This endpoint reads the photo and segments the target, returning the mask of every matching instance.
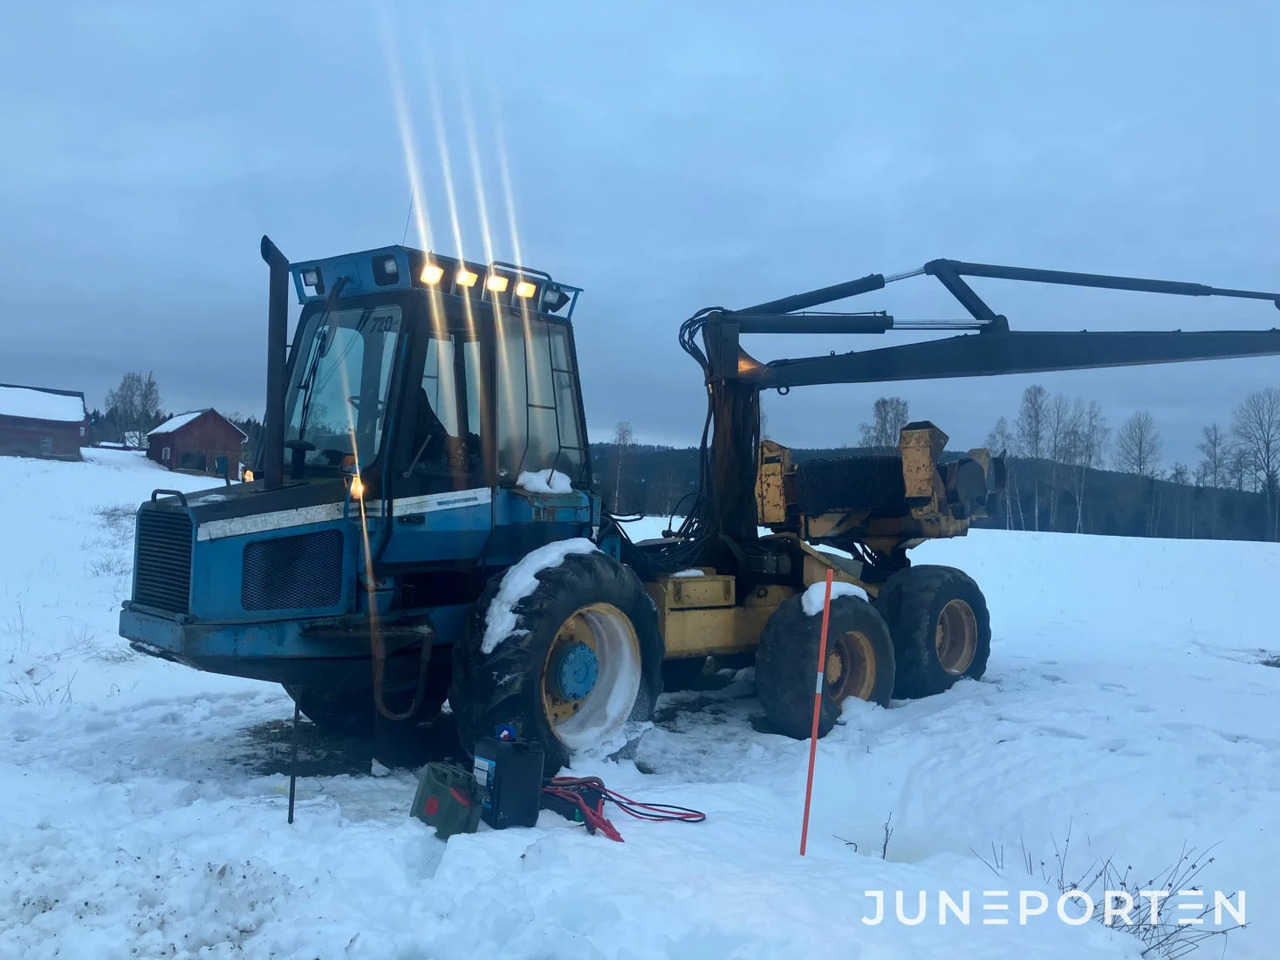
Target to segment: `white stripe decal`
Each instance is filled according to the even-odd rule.
[[[484,487],[393,500],[393,513],[398,516],[422,514],[444,510],[457,509],[490,503],[492,499],[492,488]],[[366,515],[376,517],[381,515],[381,501],[366,502]]]
[[[199,526],[197,539],[203,541],[266,532],[288,528],[338,520],[344,516],[344,504],[340,502],[206,522]],[[486,504],[492,502],[492,490],[486,487],[392,500],[396,516],[414,515]],[[381,516],[381,505],[379,501],[366,502],[366,516],[373,518]],[[359,506],[353,504],[349,518],[359,520]]]

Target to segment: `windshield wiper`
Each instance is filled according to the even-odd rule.
[[[306,373],[300,386],[302,394],[298,425],[298,441],[304,440],[307,426],[311,401],[320,359],[327,355],[336,332],[336,327],[328,327],[322,335],[323,339],[316,347],[311,356]],[[344,276],[337,279],[330,291],[319,319],[318,327],[326,326],[340,294],[349,279]]]

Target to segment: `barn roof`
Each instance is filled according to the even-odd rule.
[[[0,416],[58,422],[81,423],[86,417],[83,394],[76,392],[15,385],[0,384]]]
[[[247,437],[245,433],[211,407],[175,415],[147,433],[147,437],[163,433],[170,433],[182,428],[207,413],[212,413],[224,420],[240,432],[242,436]]]

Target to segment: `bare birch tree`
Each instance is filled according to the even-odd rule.
[[[1078,440],[1075,418],[1082,411],[1079,399],[1074,406],[1070,399],[1061,393],[1050,396],[1045,407],[1045,445],[1050,463],[1049,502],[1049,529],[1056,529],[1059,494],[1058,476],[1061,469],[1068,468],[1073,459],[1072,447]]]
[[[119,386],[106,394],[105,402],[109,415],[113,417],[121,432],[122,438],[127,445],[140,446],[142,437],[159,423],[161,398],[153,375],[149,371],[145,376],[139,372],[131,372],[124,375]]]
[[[1232,432],[1237,444],[1247,457],[1247,468],[1252,476],[1254,487],[1265,495],[1267,507],[1267,536],[1275,540],[1280,532],[1280,519],[1277,515],[1277,496],[1280,492],[1280,389],[1268,388],[1250,394],[1233,412]]]
[[[614,444],[615,470],[615,488],[612,503],[612,510],[616,513],[621,513],[622,509],[620,500],[621,480],[623,472],[624,460],[633,444],[633,432],[631,423],[624,421],[618,423],[615,430]]]
[[[1016,431],[1021,455],[1031,461],[1033,480],[1033,495],[1034,529],[1039,530],[1039,481],[1038,477],[1039,463],[1045,455],[1046,427],[1048,396],[1044,386],[1034,385],[1024,391],[1016,424]]]
[[[1162,441],[1151,414],[1146,411],[1137,411],[1126,420],[1117,433],[1116,442],[1116,469],[1144,479],[1153,479],[1158,474]]]
[[[1232,450],[1231,437],[1214,422],[1202,430],[1202,440],[1197,446],[1197,450],[1201,453],[1200,474],[1205,485],[1214,488],[1222,487],[1228,481],[1229,461]]]
[[[1096,401],[1091,401],[1086,405],[1079,399],[1073,417],[1073,435],[1071,446],[1073,457],[1076,507],[1077,511],[1075,533],[1084,533],[1085,493],[1086,479],[1090,470],[1099,469],[1103,465],[1105,452],[1109,440],[1110,432],[1100,406]]]
[[[891,451],[897,448],[901,429],[909,422],[908,402],[901,397],[880,397],[873,404],[873,420],[871,424],[864,423],[860,425],[861,445],[879,451]]]
[[[1147,500],[1146,536],[1154,535],[1158,519],[1159,506],[1155,480],[1159,472],[1161,438],[1151,414],[1146,411],[1136,411],[1118,430],[1116,442],[1116,466],[1120,471],[1133,474],[1138,480],[1140,491],[1145,491]]]
[[[1202,441],[1196,446],[1202,456],[1197,471],[1199,482],[1205,488],[1204,495],[1209,517],[1210,537],[1218,536],[1220,504],[1219,490],[1230,484],[1233,447],[1230,435],[1215,422],[1202,429]]]

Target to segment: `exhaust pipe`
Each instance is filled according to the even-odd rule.
[[[267,393],[262,440],[264,447],[262,456],[264,488],[268,490],[280,489],[283,481],[284,451],[284,404],[286,363],[289,261],[265,234],[261,241],[261,256],[269,267],[269,293],[267,367]]]

